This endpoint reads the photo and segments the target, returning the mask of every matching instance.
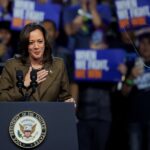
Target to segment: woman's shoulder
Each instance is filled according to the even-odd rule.
[[[53,63],[56,64],[62,64],[63,63],[64,65],[64,61],[63,58],[57,57],[53,57]]]
[[[19,64],[21,64],[21,60],[18,58],[14,57],[9,59],[4,63],[7,65],[11,65],[11,66],[15,65],[15,66]]]
[[[60,71],[60,70],[64,69],[65,66],[63,58],[57,57],[53,57],[53,60],[52,67],[55,71],[56,70]]]

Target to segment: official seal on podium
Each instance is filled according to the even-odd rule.
[[[42,116],[41,117],[38,113],[31,111],[22,111],[13,117],[10,123],[9,129],[9,133],[11,138],[14,143],[20,147],[24,148],[25,149],[30,149],[36,147],[41,144],[44,140],[46,136],[47,130],[46,124]]]

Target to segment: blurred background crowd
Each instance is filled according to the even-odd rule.
[[[40,21],[47,31],[51,43],[54,56],[63,58],[67,69],[70,82],[70,89],[73,96],[77,103],[76,115],[78,120],[77,124],[79,144],[79,150],[109,150],[113,149],[118,150],[150,150],[150,103],[149,99],[150,93],[150,32],[149,23],[145,23],[140,20],[137,20],[139,26],[131,29],[126,22],[126,20],[124,20],[125,27],[119,22],[115,0],[24,0],[25,1],[31,1],[39,4],[40,5],[57,5],[61,7],[59,12],[57,21],[48,17]],[[116,82],[109,81],[78,81],[74,79],[75,73],[74,56],[76,49],[102,51],[107,50],[120,49],[125,52],[125,60],[119,64],[117,68],[121,75],[121,79]],[[14,4],[23,0],[0,0],[0,71],[1,71],[6,60],[15,56],[19,51],[17,50],[20,28],[13,28],[16,24],[12,22],[14,15]],[[46,15],[49,16],[56,14],[55,9],[51,13],[47,13],[51,10],[46,10]],[[136,20],[134,20],[132,25],[136,24]],[[127,0],[122,0],[129,4]],[[131,0],[133,3],[137,0]],[[150,6],[149,2],[146,3]]]

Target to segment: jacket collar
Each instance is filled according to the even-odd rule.
[[[48,63],[47,62],[44,66],[45,69],[48,70],[48,75],[46,80],[39,85],[40,86],[39,93],[40,98],[42,98],[46,92],[47,90],[52,84],[55,80],[57,76],[55,68],[52,64]]]

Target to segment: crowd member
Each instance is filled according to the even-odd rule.
[[[128,101],[127,114],[128,132],[129,150],[149,150],[150,148],[150,119],[150,114],[149,116],[150,110],[150,104],[149,100],[150,94],[150,34],[149,29],[145,28],[137,32],[136,35],[138,42],[138,51],[136,50],[138,54],[138,57],[133,64],[133,65],[130,72],[125,81],[125,83],[122,90],[123,95],[125,96]]]
[[[101,50],[106,49],[110,46],[107,44],[109,42],[106,42],[106,38],[104,34],[104,31],[102,30],[95,30],[97,31],[93,32],[90,42],[90,48],[92,49]]]
[[[73,65],[72,62],[71,57],[72,59],[70,51],[66,48],[57,42],[57,39],[59,35],[59,32],[56,26],[56,24],[53,20],[47,19],[48,20],[44,20],[42,23],[42,24],[46,30],[48,34],[48,38],[50,43],[51,43],[52,51],[53,56],[58,57],[59,57],[63,58],[64,61],[66,66],[68,75],[69,76],[69,80],[71,83],[72,77],[72,71],[73,73],[72,68],[73,68],[72,65]]]
[[[12,43],[12,32],[10,30],[10,22],[6,21],[2,21],[4,22],[1,22],[0,27],[0,62],[4,63],[6,60],[12,57],[13,57],[14,53]]]
[[[79,3],[79,5],[76,5],[72,7],[68,7],[65,9],[64,10],[63,14],[64,30],[68,37],[68,48],[73,51],[78,48],[87,48],[89,47],[89,43],[91,36],[92,32],[102,26],[102,20],[100,14],[98,13],[97,6],[97,2],[96,0],[90,1],[84,0],[80,0]]]
[[[107,146],[111,131],[112,114],[111,111],[111,101],[110,92],[114,85],[111,83],[97,83],[93,82],[93,83],[86,82],[82,83],[75,82],[72,94],[77,100],[77,111],[78,124],[79,150],[105,150]],[[64,29],[68,37],[68,45],[69,51],[70,49],[73,54],[76,49],[97,49],[97,50],[101,49],[105,49],[109,47],[105,40],[105,24],[100,14],[97,9],[97,0],[90,1],[84,0],[80,0],[78,7],[73,7],[64,11]]]
[[[126,96],[122,95],[121,90],[121,86],[119,91],[119,85],[120,83],[123,84],[123,81],[118,83],[118,89],[115,89],[111,97],[112,99],[112,114],[113,118],[112,129],[111,144],[111,148],[113,148],[117,150],[124,150],[128,149],[127,143],[128,139],[127,130],[127,117],[126,113],[127,109],[127,103]],[[129,30],[125,30],[125,29],[120,31],[117,20],[116,18],[116,21],[111,22],[111,25],[109,26],[109,30],[107,34],[107,40],[109,43],[109,47],[112,48],[117,48],[125,50],[126,56],[125,60],[126,59],[125,63],[128,71],[130,69],[132,65],[131,64],[133,63],[136,56],[136,52],[135,52],[133,43],[135,36],[133,31]],[[122,79],[124,80],[125,78],[123,77]]]
[[[58,42],[57,43],[57,39],[59,35],[59,31],[56,26],[55,22],[49,19],[45,20],[42,23],[46,30],[48,34],[49,40],[50,44],[51,42],[52,48],[52,53],[55,57],[59,57],[63,58],[64,61],[66,66],[69,79],[70,85],[70,91],[75,100],[77,100],[78,87],[73,81],[73,62],[72,55],[70,51],[70,50],[63,46]]]
[[[56,58],[52,57],[51,45],[48,41],[46,33],[46,31],[42,25],[35,23],[30,23],[32,24],[27,24],[22,30],[20,34],[20,40],[19,49],[21,52],[21,56],[16,57],[7,61],[2,72],[0,80],[0,101],[16,101],[23,100],[24,96],[28,95],[28,99],[26,100],[33,101],[67,101],[72,102],[73,100],[69,92],[69,83],[66,71],[65,66],[62,59],[60,58]],[[36,89],[32,95],[29,93],[31,89],[30,90],[31,80],[30,75],[33,70],[37,72],[37,77],[36,81],[37,85]],[[22,91],[22,93],[17,86],[16,71],[18,70],[22,70],[24,76],[23,79],[23,83],[24,87]]]
[[[111,133],[112,121],[112,114],[111,95],[113,91],[114,86],[116,86],[116,84],[112,82],[80,82],[79,84],[78,82],[79,93],[77,107],[78,128],[79,142],[79,149],[82,150],[106,150],[109,146],[109,142]],[[90,46],[91,50],[106,50],[108,47],[108,43],[107,45],[106,39],[102,30],[99,30],[94,32],[90,41]],[[118,70],[123,74],[127,73],[126,72],[126,66],[123,64],[118,65]]]
[[[74,51],[77,49],[88,49],[90,45],[90,41],[92,33],[96,30],[105,26],[103,23],[101,15],[97,7],[97,0],[87,1],[89,0],[79,0],[77,5],[70,6],[63,9],[63,20],[64,30],[68,38],[68,40],[67,47],[72,55],[72,62],[74,59]],[[78,87],[75,81],[72,80],[72,95],[76,98],[74,99],[78,99]],[[107,11],[107,14],[111,15],[110,11]],[[103,18],[105,18],[105,15],[103,15]],[[73,70],[74,72],[74,67]]]
[[[12,5],[12,1],[10,0],[0,0],[0,11],[1,9],[0,15],[0,19],[3,20],[7,21],[11,21],[12,15],[12,7],[11,9]]]

